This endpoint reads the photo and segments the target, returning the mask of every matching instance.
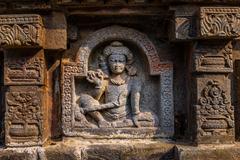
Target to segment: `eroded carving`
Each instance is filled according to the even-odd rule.
[[[87,80],[95,85],[95,89],[94,87],[89,94],[81,94],[78,102],[79,106],[78,106],[75,114],[77,121],[79,118],[80,122],[83,118],[82,114],[87,114],[98,123],[98,127],[112,127],[116,128],[129,127],[154,126],[154,119],[150,112],[140,112],[140,100],[141,84],[136,75],[136,69],[132,66],[133,60],[133,55],[129,49],[119,42],[115,41],[108,46],[104,49],[102,57],[100,58],[100,62],[101,70],[96,71],[88,71],[87,76]],[[85,122],[83,127],[92,127],[91,125],[87,126]],[[104,100],[101,99],[104,93]],[[103,101],[103,103],[99,102]]]
[[[224,45],[218,45],[212,44],[211,47],[208,45],[198,45],[195,52],[194,57],[194,65],[193,67],[194,71],[199,72],[231,72],[233,71],[232,52],[233,47],[231,42],[228,43]]]
[[[240,23],[240,11],[238,7],[202,7],[200,10],[200,32],[201,36],[206,37],[235,37],[240,35],[239,25]]]
[[[4,74],[5,72],[4,80],[5,84],[44,84],[44,59],[41,57],[34,56],[32,57],[22,57],[10,56],[12,57],[5,58],[4,65]]]
[[[197,129],[197,134],[198,138],[200,138],[204,136],[220,136],[224,135],[233,136],[234,134],[234,110],[232,104],[231,106],[230,98],[222,88],[220,82],[214,80],[208,82],[206,87],[202,90],[201,95],[199,99],[198,105],[196,105],[196,109]]]
[[[41,17],[38,15],[1,15],[0,18],[0,45],[7,46],[42,46],[43,42],[43,26]]]
[[[21,87],[22,88],[18,88],[24,90],[25,91],[13,90],[11,91],[6,93],[6,112],[5,116],[6,140],[6,144],[10,146],[13,145],[37,145],[41,144],[42,140],[43,124],[43,118],[41,94],[38,92],[36,87]],[[26,88],[29,90],[27,92]]]

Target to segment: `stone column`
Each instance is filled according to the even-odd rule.
[[[208,143],[231,143],[235,141],[234,128],[235,128],[234,121],[234,108],[231,104],[231,82],[230,75],[233,71],[232,52],[232,47],[231,40],[240,36],[240,32],[237,26],[240,20],[239,16],[240,9],[236,7],[201,7],[199,11],[199,22],[198,39],[199,39],[193,51],[192,60],[192,101],[193,121],[192,121],[194,140],[197,144]]]
[[[190,121],[193,131],[194,142],[198,144],[207,143],[229,143],[234,142],[234,108],[231,104],[231,80],[229,76],[233,71],[232,58],[232,46],[231,42],[224,42],[215,44],[208,42],[198,42],[194,50],[192,57],[193,64],[192,69],[192,103],[190,111],[192,111],[192,121]]]
[[[25,146],[42,145],[46,138],[46,134],[45,131],[47,126],[46,122],[47,110],[44,99],[45,95],[45,82],[46,72],[44,52],[42,48],[44,41],[44,30],[41,16],[37,15],[0,15],[0,44],[3,49],[4,47],[4,86],[6,91],[5,94],[5,115],[4,119],[5,131],[5,142],[6,146]]]

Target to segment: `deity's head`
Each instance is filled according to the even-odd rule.
[[[125,70],[129,68],[129,66],[133,61],[133,56],[130,50],[120,42],[116,41],[114,41],[108,46],[104,49],[103,54],[106,59],[110,72],[114,74],[120,74],[124,72]]]

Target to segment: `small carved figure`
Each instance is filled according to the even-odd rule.
[[[133,56],[130,50],[121,43],[116,41],[107,46],[104,50],[103,54],[100,58],[100,63],[99,64],[101,68],[96,71],[88,71],[87,76],[87,80],[91,83],[95,85],[95,88],[91,90],[91,92],[87,94],[81,94],[79,99],[77,103],[79,104],[79,111],[83,114],[87,114],[91,117],[97,122],[99,127],[116,127],[114,128],[131,127],[135,126],[137,127],[144,126],[148,127],[153,126],[153,115],[149,112],[140,112],[140,98],[141,84],[136,75],[137,71],[132,65],[133,61]],[[100,102],[105,102],[101,104]]]

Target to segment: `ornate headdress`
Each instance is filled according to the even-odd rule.
[[[120,42],[116,41],[113,42],[108,46],[104,49],[103,54],[103,56],[107,58],[109,56],[114,54],[123,55],[125,56],[127,60],[127,64],[132,64],[133,62],[133,55],[129,49]]]
[[[106,61],[107,63],[107,58],[111,55],[123,55],[125,56],[127,61],[126,65],[126,69],[127,69],[129,75],[135,75],[136,73],[136,69],[130,65],[133,63],[133,55],[131,51],[125,46],[120,42],[119,41],[115,41],[113,42],[103,50],[103,53],[101,57],[99,57],[99,62],[100,66],[105,73],[108,73],[107,66]]]

